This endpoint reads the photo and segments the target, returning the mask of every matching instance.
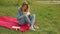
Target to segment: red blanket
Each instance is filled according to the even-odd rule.
[[[9,29],[15,30],[19,30],[24,32],[28,30],[30,26],[29,24],[26,24],[22,26],[19,26],[18,22],[16,18],[13,18],[5,16],[0,16],[0,26],[2,26]]]

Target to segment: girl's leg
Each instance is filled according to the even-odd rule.
[[[35,19],[35,14],[32,14],[29,19],[28,15],[25,15],[25,19],[27,23],[28,22],[32,27],[34,25]]]
[[[24,25],[25,23],[24,17],[20,17],[22,18],[17,19],[19,24],[20,25]]]
[[[17,19],[19,24],[22,25],[26,24],[26,20],[29,24],[30,22],[30,20],[27,15],[25,15],[21,16],[21,17]]]
[[[39,27],[35,25],[34,26],[35,20],[35,14],[34,14],[30,16],[31,23],[31,27],[36,28],[34,29],[39,29]]]
[[[29,15],[25,15],[21,16],[21,17],[17,19],[19,24],[22,24],[20,25],[25,24],[26,24],[26,22],[30,24],[30,20],[28,16]]]
[[[34,26],[33,28],[35,19],[35,14],[31,15],[29,19],[28,15],[24,15],[23,18],[24,16],[25,21],[31,25],[30,29],[35,31]],[[23,21],[22,20],[22,22],[23,22]]]
[[[25,19],[27,23],[28,22],[31,26],[30,25],[30,30],[34,30],[35,31],[34,27],[32,26],[34,26],[35,18],[35,14],[31,15],[29,19],[28,15],[25,15]]]
[[[31,22],[31,27],[35,26],[34,25],[35,19],[35,14],[32,14],[30,17],[30,22],[31,20],[30,24]]]
[[[28,16],[28,15],[23,16],[25,17],[26,22],[30,24],[31,21],[30,20]]]

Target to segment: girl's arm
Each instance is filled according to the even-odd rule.
[[[21,8],[18,8],[17,17],[19,20],[22,16],[20,15],[22,15],[20,9]]]
[[[21,13],[20,9],[18,9],[17,18],[19,19],[23,17],[25,15],[22,15],[22,11]]]

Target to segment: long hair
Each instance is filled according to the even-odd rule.
[[[30,7],[27,2],[25,2],[21,5],[20,9],[22,10],[22,9],[26,4],[27,8],[26,11],[29,11],[30,9]]]

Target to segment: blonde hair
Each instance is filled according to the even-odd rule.
[[[22,8],[25,4],[27,7],[26,11],[30,12],[28,11],[30,11],[30,7],[28,3],[27,2],[23,2],[23,3],[20,7],[21,11],[22,9]]]

